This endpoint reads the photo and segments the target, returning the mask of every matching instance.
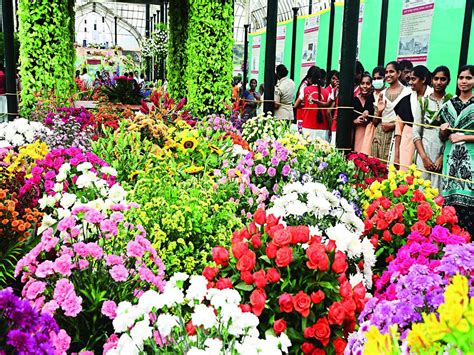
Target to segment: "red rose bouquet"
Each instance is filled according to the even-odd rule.
[[[355,329],[356,317],[364,307],[365,289],[361,282],[356,285],[350,285],[347,272],[348,266],[345,254],[336,250],[334,241],[324,246],[319,236],[311,235],[308,226],[295,226],[285,227],[272,215],[268,215],[260,208],[254,215],[254,220],[245,228],[233,234],[231,248],[217,247],[213,249],[213,259],[217,266],[205,268],[203,274],[209,281],[209,286],[218,288],[235,287],[241,294],[243,302],[241,309],[252,312],[260,318],[259,330],[263,333],[272,328],[277,335],[285,331],[294,346],[299,346],[303,353],[328,352],[342,354],[345,347],[347,334]]]
[[[408,235],[412,232],[417,232],[426,237],[431,233],[433,227],[437,225],[444,226],[455,234],[468,238],[468,234],[457,225],[458,219],[453,207],[442,207],[443,201],[437,190],[430,187],[430,181],[426,181],[420,178],[421,173],[412,168],[406,173],[400,172],[396,173],[392,167],[388,178],[380,183],[376,181],[365,191],[371,202],[365,209],[365,226],[364,235],[370,238],[372,243],[376,249],[377,261],[374,273],[381,273],[393,259],[398,249],[406,243]]]
[[[347,155],[347,160],[353,162],[356,168],[356,173],[354,176],[359,183],[359,187],[365,188],[371,184],[375,181],[379,181],[380,182],[387,178],[388,171],[386,163],[385,164],[377,158],[368,156],[368,155],[361,153],[352,152]]]

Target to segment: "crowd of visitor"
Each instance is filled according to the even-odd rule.
[[[464,227],[474,233],[474,99],[472,94],[474,82],[474,65],[465,65],[460,69],[456,78],[456,96],[446,92],[451,80],[451,71],[445,66],[440,66],[431,71],[424,65],[413,65],[410,61],[390,62],[384,67],[376,67],[369,74],[360,62],[356,62],[354,87],[352,129],[352,149],[394,164],[401,170],[405,170],[414,162],[423,173],[423,177],[441,192],[447,204],[454,206]],[[288,70],[283,64],[276,67],[275,106],[275,118],[294,121],[302,133],[312,139],[319,138],[335,143],[338,113],[339,72],[333,70],[328,73],[316,66],[311,66],[298,87],[288,76]],[[262,104],[263,93],[256,91],[257,81],[252,78],[249,90],[243,91],[245,120],[254,116]]]

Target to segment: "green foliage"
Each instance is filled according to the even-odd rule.
[[[187,61],[186,50],[186,45],[188,33],[188,13],[189,9],[188,0],[175,0],[169,8],[169,35],[168,54],[167,69],[168,89],[172,97],[176,99],[187,96],[186,81],[184,79]]]
[[[233,231],[241,226],[241,221],[236,217],[237,205],[229,200],[231,196],[235,196],[236,192],[228,186],[218,187],[211,178],[207,177],[182,179],[178,173],[168,167],[163,163],[152,168],[145,173],[140,173],[138,181],[129,195],[129,199],[138,203],[142,208],[130,212],[132,218],[131,222],[143,225],[151,242],[157,250],[159,255],[166,266],[167,274],[172,274],[176,272],[198,273],[212,261],[212,248],[217,245],[228,245]]]
[[[23,115],[28,115],[39,99],[48,99],[52,97],[64,102],[70,97],[71,91],[74,87],[74,31],[73,0],[20,0],[18,12],[20,25],[19,31],[20,45],[20,73],[22,80],[21,110]]]
[[[0,62],[4,64],[5,64],[4,59],[5,61],[4,48],[4,34],[2,31],[0,34]],[[15,62],[18,62],[19,56],[19,46],[20,48],[18,33],[15,33],[14,36],[14,46],[15,58]]]
[[[188,35],[186,48],[187,58],[185,81],[188,91],[186,96],[192,112],[199,116],[226,111],[224,104],[230,97],[233,66],[233,5],[231,1],[213,0],[189,0],[190,7],[189,12]]]

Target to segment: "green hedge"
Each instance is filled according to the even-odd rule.
[[[53,98],[61,103],[70,98],[74,83],[73,77],[74,73],[74,58],[75,54],[74,45],[74,0],[20,0],[18,12],[19,20],[20,58],[20,75],[22,79],[22,91],[20,107],[23,115],[28,115],[40,98]]]

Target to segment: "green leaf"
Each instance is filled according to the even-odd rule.
[[[244,291],[249,291],[249,292],[253,290],[254,288],[254,286],[252,285],[248,285],[243,282],[241,282],[235,286],[236,289]]]

